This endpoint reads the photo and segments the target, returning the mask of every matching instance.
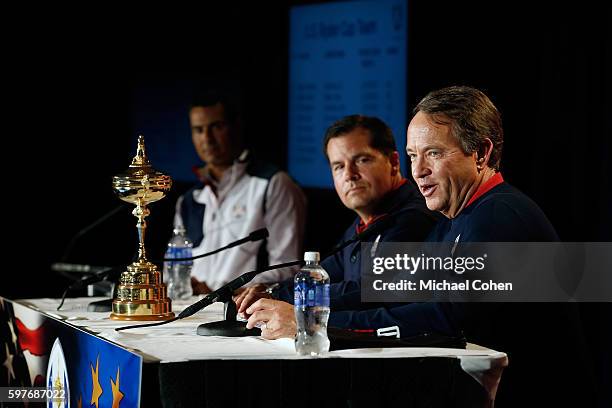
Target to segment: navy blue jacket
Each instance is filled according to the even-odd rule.
[[[331,312],[329,325],[335,327],[351,327],[355,315],[365,316],[370,312],[359,309],[372,308],[375,304],[361,302],[361,292],[360,277],[361,271],[360,242],[355,242],[339,252],[324,259],[321,264],[330,276],[330,300]],[[413,183],[407,182],[384,198],[383,202],[377,210],[377,214],[389,214],[395,221],[380,233],[379,242],[422,242],[428,235],[436,223],[441,219],[440,215],[427,209],[424,199]],[[283,282],[277,294],[277,298],[293,304],[293,284],[290,280]],[[358,217],[347,229],[339,242],[346,242],[356,234],[356,227],[360,221]],[[377,327],[385,327],[384,318],[378,318],[371,323]],[[374,234],[368,241],[372,242],[377,239],[379,234]],[[379,313],[385,313],[382,308]]]
[[[455,334],[464,333],[468,341],[506,352],[509,357],[509,367],[504,371],[498,395],[498,401],[509,406],[563,406],[570,401],[588,401],[591,378],[585,352],[586,348],[577,305],[570,303],[435,303],[406,305],[390,311],[401,325],[402,335],[407,336],[421,332],[440,331]],[[533,201],[518,190],[504,182],[494,187],[461,212],[459,216],[439,223],[427,240],[435,242],[454,242],[459,235],[459,242],[551,242],[560,241],[557,233],[543,212]],[[541,388],[555,391],[542,393],[532,391],[535,383]]]
[[[543,212],[531,199],[515,188],[504,182],[497,185],[476,200],[466,208],[455,219],[446,219],[437,225],[428,238],[429,242],[454,242],[460,234],[460,242],[554,242],[559,240],[558,236],[553,227]]]
[[[454,219],[446,219],[438,223],[426,240],[432,242],[454,242],[459,235],[459,242],[502,242],[557,241],[558,237],[554,229],[542,211],[533,201],[516,189],[505,183],[500,183],[477,199],[466,208]],[[372,329],[398,325],[403,338],[425,333],[439,333],[447,335],[461,335],[466,325],[477,326],[483,317],[478,311],[483,308],[477,304],[437,303],[409,303],[390,307],[359,311],[341,311],[330,317],[330,326],[351,328]]]

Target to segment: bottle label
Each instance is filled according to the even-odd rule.
[[[169,247],[166,252],[165,258],[187,258],[192,257],[192,249],[188,247]],[[194,260],[186,260],[184,261],[177,261],[176,264],[188,265],[192,265]],[[175,262],[170,262],[173,263]]]
[[[330,287],[329,283],[322,284],[316,285],[315,302],[315,306],[320,306],[329,307],[330,303]]]
[[[329,307],[330,301],[330,287],[329,283],[312,282],[311,284],[304,282],[295,283],[294,290],[294,306],[297,307],[317,307],[315,306]]]
[[[307,287],[306,289],[307,284],[304,282],[298,282],[300,283],[295,283],[294,288],[294,306],[296,307],[300,307],[306,304],[305,298],[306,300]]]

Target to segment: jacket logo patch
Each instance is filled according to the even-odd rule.
[[[237,204],[232,207],[231,213],[233,218],[238,219],[243,218],[246,214],[246,206],[238,204]]]
[[[454,244],[451,251],[451,257],[455,256],[454,255],[454,253],[461,236],[461,234],[459,234],[456,238],[454,242]]]

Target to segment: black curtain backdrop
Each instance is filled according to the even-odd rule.
[[[126,169],[134,153],[130,147],[136,135],[131,133],[132,92],[140,81],[207,80],[214,78],[238,78],[243,88],[246,127],[252,146],[265,158],[287,168],[288,5],[228,2],[180,12],[142,10],[130,15],[110,10],[85,13],[74,19],[44,13],[16,19],[5,55],[4,86],[8,104],[4,136],[4,179],[10,181],[4,191],[5,253],[9,255],[0,295],[11,297],[59,297],[67,281],[50,271],[50,263],[58,261],[75,233],[121,203],[111,191],[112,176]],[[536,9],[533,4],[409,1],[408,66],[408,113],[428,91],[453,84],[473,85],[488,94],[502,113],[506,137],[502,162],[503,177],[541,205],[564,241],[612,241],[610,162],[612,127],[610,14],[608,8],[595,2],[556,3]],[[135,219],[128,208],[83,237],[75,245],[68,261],[103,265],[128,264],[136,249]],[[307,247],[324,251],[332,245],[353,217],[330,190],[306,190],[309,200]],[[612,343],[610,305],[581,305],[583,323],[601,389],[610,384],[610,352],[603,346]],[[160,257],[170,236],[174,200],[188,185],[178,185],[167,199],[152,205],[147,240],[151,257]]]

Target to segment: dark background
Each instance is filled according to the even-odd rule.
[[[288,5],[274,5],[267,1],[246,6],[232,2],[179,12],[142,10],[120,19],[121,10],[83,12],[74,18],[50,18],[46,15],[30,16],[12,32],[5,56],[4,88],[9,107],[4,128],[4,188],[5,251],[9,256],[0,294],[9,297],[59,297],[67,281],[50,271],[50,264],[60,259],[73,235],[121,203],[111,192],[111,177],[125,170],[134,154],[131,122],[133,90],[143,81],[210,80],[216,78],[237,78],[242,85],[246,127],[252,146],[264,157],[286,169],[287,133]],[[502,113],[506,135],[502,166],[504,178],[534,199],[543,208],[564,241],[612,241],[610,162],[612,123],[610,14],[606,6],[585,2],[552,5],[537,10],[530,3],[478,4],[409,1],[408,74],[408,113],[429,90],[456,84],[473,85],[488,94]],[[102,265],[128,264],[136,248],[135,219],[128,208],[80,239],[67,260]],[[310,201],[306,247],[324,251],[329,248],[352,219],[331,190],[305,190]],[[594,366],[610,382],[610,353],[603,348],[610,340],[610,305],[581,305],[583,321],[593,355]],[[167,199],[152,205],[147,239],[151,257],[160,257],[170,235],[174,200],[188,186],[177,185]]]

